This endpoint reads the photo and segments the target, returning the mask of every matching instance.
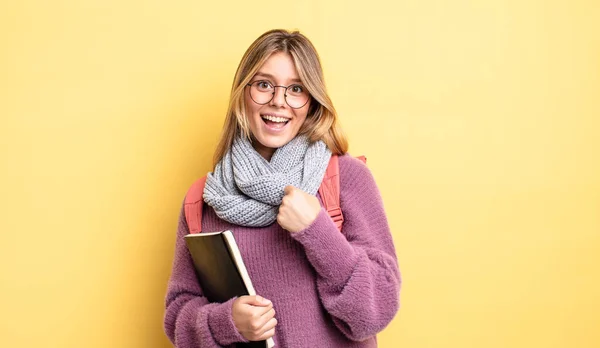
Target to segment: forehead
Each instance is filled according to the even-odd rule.
[[[295,67],[293,59],[289,53],[281,52],[277,52],[272,54],[258,70],[258,71],[255,75],[256,78],[262,77],[261,78],[273,79],[276,83],[295,82],[300,82],[299,76]]]

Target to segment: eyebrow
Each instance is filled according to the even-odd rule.
[[[261,76],[275,80],[275,77],[273,75],[266,73],[261,72],[257,72],[255,76],[255,77],[260,75]],[[302,81],[298,78],[293,78],[289,80],[292,82],[297,82],[301,83]]]

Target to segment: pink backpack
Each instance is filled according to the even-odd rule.
[[[340,205],[340,198],[339,167],[337,155],[332,155],[322,182],[318,190],[325,209],[340,231],[344,220]],[[204,201],[202,197],[206,181],[206,175],[196,181],[190,188],[186,194],[184,206],[186,219],[190,233],[200,233],[202,230],[202,213]],[[363,156],[358,157],[365,164],[367,159]]]

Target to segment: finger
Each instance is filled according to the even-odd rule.
[[[254,331],[257,335],[262,333],[266,331],[268,329],[264,329],[265,325],[269,323],[270,320],[274,319],[275,312],[274,309],[271,309],[265,313],[264,313],[259,317],[252,320],[251,326]]]
[[[257,341],[260,341],[265,340],[274,336],[275,332],[275,328],[273,328],[263,333],[259,338],[258,336]]]
[[[291,185],[287,185],[284,189],[284,194],[286,195],[290,194],[294,191],[295,187]]]
[[[266,322],[268,319],[274,316],[274,310],[272,305],[265,307],[255,307],[255,311],[253,312],[257,321],[260,317],[260,319]],[[267,319],[262,319],[265,318]]]
[[[292,195],[287,195],[282,198],[281,206],[280,204],[279,211],[285,210],[284,209],[287,207],[291,207],[295,204],[293,204],[293,199]]]
[[[278,323],[277,319],[273,317],[274,318],[269,319],[266,323],[262,328],[263,334],[270,330],[271,330],[276,327],[277,323]]]
[[[265,323],[269,320],[275,317],[275,312],[274,308],[271,307],[269,310],[262,312],[261,317],[260,317]],[[263,324],[264,326],[264,323]]]
[[[279,213],[276,219],[279,226],[285,230],[287,230],[288,224],[288,218],[286,218],[285,214]]]
[[[278,322],[276,318],[272,318],[261,328],[259,337],[261,337],[261,339],[261,340],[269,337],[271,336],[268,336],[264,338],[262,338],[265,335],[270,331],[273,331],[276,326]]]

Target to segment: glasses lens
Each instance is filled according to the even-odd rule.
[[[287,88],[286,96],[286,100],[289,106],[293,108],[300,108],[304,106],[307,102],[309,98],[309,94],[307,90],[304,86],[298,85],[292,85]]]
[[[266,104],[270,102],[274,95],[274,91],[275,87],[266,81],[254,81],[250,87],[250,95],[253,101],[259,104]],[[305,87],[301,85],[291,85],[286,90],[285,98],[288,105],[293,108],[301,108],[308,102],[310,95]]]
[[[265,81],[257,81],[253,83],[252,82],[250,90],[251,97],[256,103],[261,104],[266,104],[272,99],[274,90],[273,86],[269,83]]]

